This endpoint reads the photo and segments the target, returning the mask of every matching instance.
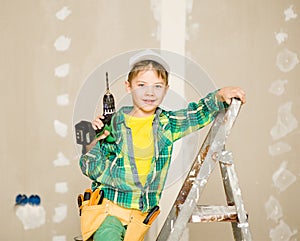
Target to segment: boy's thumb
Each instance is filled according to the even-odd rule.
[[[110,136],[110,131],[106,130],[104,130],[103,136],[104,134],[106,138],[109,134]]]
[[[108,130],[104,130],[103,134],[98,137],[97,140],[105,139],[110,133]]]

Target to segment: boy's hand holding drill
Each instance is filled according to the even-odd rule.
[[[86,147],[87,152],[93,148],[97,143],[97,142],[105,139],[110,135],[110,131],[109,131],[105,129],[101,135],[95,137],[93,141],[88,145]],[[101,121],[105,118],[103,117],[105,116],[101,115],[97,117],[96,118],[96,119],[92,121],[92,126],[95,131],[100,130],[104,127],[104,123]]]
[[[95,131],[103,129],[105,125],[103,122],[103,120],[106,118],[102,115],[100,115],[96,117],[95,120],[92,121],[92,126]],[[101,135],[94,139],[98,141],[102,139],[104,139],[111,133],[107,130],[103,130],[105,131]]]

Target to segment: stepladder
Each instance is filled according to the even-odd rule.
[[[180,241],[188,223],[217,222],[230,222],[232,227],[233,239],[237,241],[252,241],[248,219],[248,215],[245,209],[239,184],[238,179],[233,160],[233,153],[225,149],[225,145],[231,130],[241,108],[241,101],[233,98],[230,106],[223,111],[219,112],[210,129],[193,163],[164,223],[156,241]],[[226,197],[226,206],[204,205],[198,205],[200,198],[212,172],[218,164],[220,167],[222,180]]]

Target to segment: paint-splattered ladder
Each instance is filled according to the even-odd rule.
[[[225,150],[225,142],[228,136],[241,107],[241,103],[238,99],[233,99],[231,104],[227,110],[219,113],[210,130],[193,164],[164,224],[156,241],[179,241],[185,229],[188,222],[196,223],[201,222],[221,222],[228,221],[232,223],[233,236],[235,240],[241,240],[250,241],[252,240],[246,213],[241,194],[231,152]],[[227,206],[201,206],[197,205],[199,199],[207,182],[209,177],[218,162],[220,167],[227,199]]]

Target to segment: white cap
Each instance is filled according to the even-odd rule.
[[[131,70],[136,63],[146,60],[151,60],[156,62],[163,66],[166,71],[169,72],[170,70],[170,68],[168,64],[163,57],[159,54],[149,49],[147,49],[137,53],[129,59],[129,69]]]

